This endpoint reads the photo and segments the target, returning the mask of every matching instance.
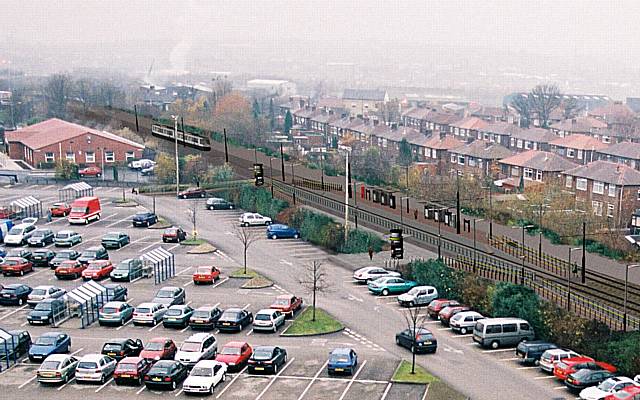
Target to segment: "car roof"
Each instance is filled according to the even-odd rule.
[[[51,285],[40,285],[33,288],[36,289],[46,289],[55,288],[55,286]]]
[[[218,307],[212,306],[201,306],[194,310],[197,311],[210,311],[215,309]]]
[[[100,354],[88,354],[81,357],[80,361],[98,361],[104,357],[104,355]]]
[[[210,333],[204,332],[199,332],[188,337],[185,341],[186,342],[202,342],[212,335]]]
[[[165,337],[155,337],[151,339],[146,343],[152,342],[157,343],[159,343],[157,342],[163,343],[167,341],[173,340],[171,338]]]
[[[105,304],[104,307],[119,307],[124,304],[128,304],[126,302],[120,301],[110,301]]]
[[[121,364],[136,364],[142,360],[144,359],[141,357],[125,357],[118,363]]]
[[[124,232],[120,231],[111,231],[109,232],[108,232],[104,235],[116,235],[125,234]]]
[[[350,348],[336,348],[331,351],[332,356],[333,355],[348,355],[353,350]]]
[[[13,226],[12,228],[25,228],[29,226],[33,226],[35,224],[29,223],[21,223]]]
[[[104,343],[105,345],[108,344],[121,344],[125,343],[128,339],[124,338],[116,338],[108,340]]]
[[[165,286],[167,287],[162,287],[162,288],[158,290],[158,292],[164,290],[173,290],[171,291],[176,290],[180,288],[173,286]]]
[[[276,299],[287,299],[287,300],[294,296],[290,294],[283,294],[285,295],[280,295],[276,296]]]
[[[270,225],[269,225],[268,229],[285,229],[289,228],[289,226],[284,224],[272,224]]]
[[[57,232],[58,234],[63,233],[69,234],[76,233],[75,231],[71,230],[62,230]]]
[[[470,310],[466,310],[468,311],[462,311],[456,314],[456,316],[463,315],[461,316],[477,315],[481,315],[479,312]],[[454,308],[461,307],[467,307],[465,306],[454,306],[450,308]]]
[[[243,309],[239,308],[229,308],[224,311],[226,312],[239,312],[244,311]]]
[[[232,341],[225,343],[223,347],[226,347],[239,348],[245,345],[245,344],[249,344],[247,342],[235,341]]]
[[[173,360],[159,360],[155,362],[152,368],[157,367],[163,367],[175,365],[177,363],[179,363],[179,361]]]
[[[195,366],[195,367],[212,368],[217,365],[222,365],[223,363],[213,360],[199,360]]]
[[[279,311],[275,309],[260,309],[256,314],[256,315],[260,314],[264,314],[271,315]]]
[[[52,354],[48,356],[47,355],[46,361],[56,361],[60,362],[64,361],[70,357],[73,357],[69,354]]]
[[[548,353],[553,355],[557,354],[572,353],[576,353],[572,350],[559,348],[554,348],[556,349],[550,349],[545,352],[549,352]]]
[[[67,334],[63,332],[59,332],[49,331],[51,332],[46,332],[40,335],[39,337],[57,337],[62,334]]]
[[[114,289],[120,287],[124,287],[120,284],[114,283],[110,283],[108,284],[103,284],[104,287],[108,289]]]
[[[189,307],[188,305],[173,305],[168,308],[169,310],[174,309],[183,310]]]
[[[12,283],[14,284],[9,284],[5,286],[4,285],[4,289],[12,288],[13,289],[18,288],[26,285],[22,284]]]
[[[257,346],[253,349],[255,354],[256,351],[268,351],[272,352],[275,348],[277,346]]]
[[[145,303],[140,303],[136,308],[142,307],[145,308],[150,308],[157,305],[160,305],[160,303],[148,302],[143,302]]]

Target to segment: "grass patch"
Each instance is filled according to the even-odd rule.
[[[439,382],[439,379],[432,375],[428,373],[425,369],[420,366],[416,364],[415,367],[415,373],[411,375],[411,362],[404,360],[402,360],[395,371],[391,381],[395,383],[425,384],[430,384],[435,382]]]
[[[147,228],[150,229],[164,229],[168,228],[172,226],[172,224],[160,217],[159,217],[157,223]]]
[[[191,238],[181,242],[180,244],[187,246],[199,246],[208,243],[203,239],[195,239]]]
[[[244,272],[244,268],[239,268],[229,275],[230,278],[249,279],[255,278],[257,277],[261,277],[258,273],[250,269],[246,269],[246,275]]]
[[[302,311],[302,312],[283,333],[282,336],[307,336],[324,334],[336,332],[343,329],[344,325],[322,309],[316,308],[316,320],[312,321],[312,307],[308,307]]]
[[[241,288],[248,289],[260,289],[272,286],[273,282],[270,280],[262,276],[257,276],[248,280],[242,285],[241,284]]]
[[[204,243],[199,245],[198,245],[187,251],[188,254],[208,254],[217,251],[216,247],[207,242]]]

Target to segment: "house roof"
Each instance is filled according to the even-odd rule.
[[[620,102],[610,102],[605,105],[595,108],[587,113],[589,115],[595,117],[604,121],[608,123],[616,123],[627,122],[636,117],[635,112],[625,104],[623,104]]]
[[[599,153],[619,157],[630,159],[640,160],[640,143],[628,142],[621,142],[619,143],[613,144],[606,148],[602,149],[598,151]]]
[[[603,129],[607,127],[607,124],[604,122],[592,117],[577,117],[572,119],[568,119],[552,124],[550,128],[560,131],[581,133],[590,132],[594,129]]]
[[[386,96],[386,92],[384,90],[370,89],[344,89],[342,98],[352,100],[362,100],[381,101],[385,101]]]
[[[129,145],[140,149],[144,149],[143,145],[121,137],[114,134],[90,128],[77,124],[55,118],[47,120],[19,130],[6,132],[6,137],[9,142],[19,142],[32,149],[40,149],[50,145],[84,135],[94,135]]]
[[[504,122],[489,122],[483,127],[477,130],[482,132],[486,132],[491,133],[510,136],[515,133],[519,132],[523,129],[517,126],[517,125]]]
[[[531,150],[516,154],[506,158],[499,160],[499,163],[516,166],[524,168],[530,168],[539,170],[552,172],[563,171],[574,168],[577,164],[567,160],[555,153],[535,150]]]
[[[499,118],[503,118],[507,115],[507,111],[504,107],[487,106],[481,106],[470,113],[471,116]]]
[[[502,145],[480,141],[475,141],[471,143],[451,150],[451,152],[476,158],[494,160],[502,159],[510,156],[514,153]]]
[[[602,149],[608,147],[608,145],[597,139],[591,136],[579,134],[573,134],[568,136],[564,137],[557,138],[548,143],[552,145],[560,147],[570,148],[582,150],[597,150]]]
[[[521,129],[512,133],[511,137],[524,140],[535,142],[544,143],[548,143],[559,137],[554,134],[549,130],[541,128],[527,128],[525,129]]]
[[[480,118],[476,117],[468,117],[461,120],[451,123],[450,122],[450,126],[456,127],[461,129],[476,130],[481,130],[486,127],[488,123]]]
[[[403,117],[407,117],[419,119],[424,119],[431,111],[430,109],[419,107],[413,107],[403,113],[402,114]]]
[[[452,136],[446,136],[442,139],[437,133],[427,140],[424,146],[425,147],[438,150],[449,150],[457,148],[465,145],[465,143]]]
[[[340,109],[344,108],[344,104],[342,100],[342,99],[335,97],[325,97],[318,100],[317,105],[318,108]]]
[[[457,121],[463,120],[459,115],[450,113],[446,113],[434,111],[431,111],[426,115],[425,120],[429,122],[432,122],[436,124],[445,125],[449,125]]]
[[[640,172],[630,167],[623,164],[618,164],[600,160],[565,171],[563,174],[611,184],[629,186],[640,186]]]

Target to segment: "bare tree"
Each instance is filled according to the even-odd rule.
[[[55,117],[62,118],[66,115],[66,103],[72,88],[72,82],[69,76],[64,74],[54,74],[48,79],[44,89],[44,93],[47,104],[48,115]]]
[[[422,309],[421,306],[418,306],[409,308],[403,315],[408,329],[411,334],[412,340],[412,345],[411,349],[412,357],[412,365],[411,374],[415,374],[415,367],[416,353],[417,349],[416,342],[419,330],[423,327],[426,319],[427,314],[421,315],[420,313]]]
[[[304,266],[305,270],[303,275],[299,280],[300,284],[307,292],[312,294],[312,321],[315,321],[316,317],[316,303],[317,293],[323,293],[328,292],[330,288],[330,284],[327,279],[327,275],[321,262],[317,261],[310,262]]]
[[[527,94],[518,94],[512,101],[510,105],[516,110],[520,117],[520,127],[526,128],[529,127],[531,120],[531,104]]]
[[[259,231],[245,226],[239,226],[235,225],[233,232],[235,237],[242,243],[243,247],[244,274],[247,275],[247,252],[251,245],[257,241],[263,236],[259,234]]]
[[[541,127],[546,128],[548,125],[551,112],[560,106],[562,96],[558,87],[552,84],[544,84],[535,86],[529,95],[529,100],[531,105],[531,109],[537,116]]]
[[[581,110],[582,112],[582,107],[580,106],[575,98],[571,97],[569,97],[569,98],[562,102],[563,108],[563,116],[565,119],[569,119],[575,117]]]

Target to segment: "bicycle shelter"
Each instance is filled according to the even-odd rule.
[[[69,201],[74,200],[81,197],[93,196],[93,187],[85,182],[84,181],[80,182],[69,184],[58,190],[58,195],[59,201]]]
[[[140,258],[143,263],[143,270],[148,271],[147,276],[152,269],[154,278],[154,284],[158,285],[166,280],[175,276],[175,259],[174,254],[161,247],[158,247],[144,254]]]
[[[42,205],[41,201],[36,198],[32,196],[27,196],[13,201],[10,204],[11,209],[15,212],[18,218],[37,217],[42,217]]]
[[[81,327],[85,328],[94,322],[98,320],[99,312],[100,308],[108,302],[107,289],[95,281],[91,280],[72,290],[67,295],[70,300],[67,308],[70,316],[78,316],[81,320]]]
[[[0,372],[4,369],[8,368],[17,363],[18,356],[15,350],[18,345],[15,341],[14,336],[10,334],[6,331],[0,327]]]

